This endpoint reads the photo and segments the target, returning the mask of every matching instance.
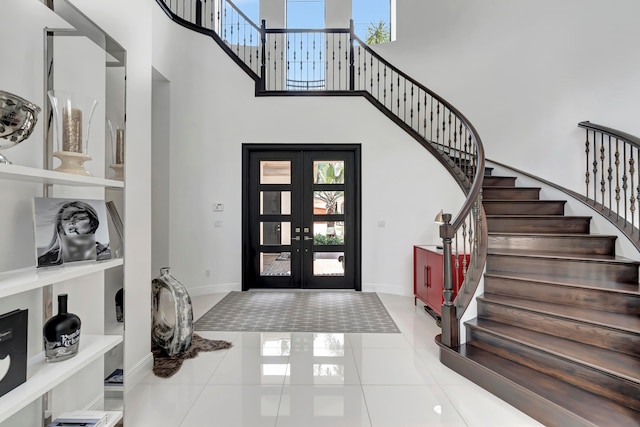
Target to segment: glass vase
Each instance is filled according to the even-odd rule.
[[[61,165],[54,170],[81,175],[92,176],[92,174],[84,168],[84,162],[92,159],[89,155],[89,137],[91,121],[97,104],[97,100],[65,91],[57,90],[52,90],[47,92],[52,108],[54,119],[55,146],[53,156],[61,160]]]

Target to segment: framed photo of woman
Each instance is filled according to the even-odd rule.
[[[49,198],[34,198],[33,206],[35,231],[37,267],[44,267],[60,265],[71,262],[90,261],[99,261],[111,259],[111,253],[107,221],[106,205],[104,200],[88,200]]]

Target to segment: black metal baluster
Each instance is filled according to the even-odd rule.
[[[412,130],[413,128],[414,106],[414,86],[412,82],[411,86],[411,90],[410,95],[411,99],[410,116],[410,126]],[[405,104],[405,117],[406,115],[406,102]],[[405,83],[406,85],[406,81],[405,79]]]
[[[608,138],[608,156],[607,156],[609,161],[608,174],[608,184],[609,205],[608,203],[609,209],[609,214],[611,213],[612,203],[612,181],[613,177],[612,174],[613,170],[612,165],[612,152],[611,139],[611,135],[609,135]]]
[[[605,184],[605,154],[604,139],[604,135],[605,134],[601,133],[600,156],[600,160],[601,178],[600,183],[601,201],[602,209],[604,209],[605,191],[606,191]]]
[[[434,99],[435,98],[431,97],[431,101],[430,118],[430,124],[429,122],[430,128],[430,140],[433,141],[433,116],[434,112],[433,109]]]
[[[620,158],[619,141],[616,137],[616,151],[615,155],[616,175],[616,213],[617,219],[619,219],[620,205],[620,191],[621,193],[620,184],[620,178],[619,174]],[[594,133],[595,136],[595,130]]]
[[[589,185],[590,181],[589,162],[589,154],[590,148],[589,150],[590,145],[589,136],[589,131],[590,130],[586,129],[585,153],[586,155],[586,171],[585,175],[586,191],[586,195],[585,195],[588,200],[589,196]],[[595,136],[595,131],[594,133],[594,138]]]
[[[393,69],[391,69],[390,76],[390,97],[389,95],[390,100],[390,104],[389,109],[393,112],[394,97],[393,96],[394,88]]]
[[[260,90],[265,92],[266,88],[266,44],[267,46],[266,39],[266,21],[262,19],[261,23],[260,38],[260,48],[261,52],[260,65]]]
[[[593,198],[594,202],[597,201],[597,171],[598,173],[597,165],[598,167],[597,158],[597,139],[594,132],[593,151],[593,158],[592,162],[593,170],[592,168],[593,176]],[[625,169],[626,171],[626,167],[625,165]],[[626,198],[626,193],[625,196]]]
[[[376,59],[377,67],[377,94],[376,98],[379,102],[380,98],[380,61],[377,61]],[[372,57],[372,65],[373,63],[373,55]]]
[[[440,144],[440,130],[439,126],[440,110],[440,101],[438,101],[436,112],[436,145],[439,146]]]
[[[623,165],[624,165],[622,181],[623,182],[622,189],[623,193],[624,209],[624,220],[627,221],[627,212],[628,208],[627,203],[628,198],[627,197],[628,184],[627,183],[628,180],[626,164],[627,166],[627,146],[626,141],[623,146]]]
[[[631,224],[633,229],[635,222],[635,209],[636,211],[635,204],[636,200],[635,193],[635,169],[634,150],[633,146],[629,145],[630,152],[629,167],[630,183],[630,187],[631,193],[629,201],[630,207]]]
[[[386,89],[387,73],[386,64],[382,64],[384,65],[383,74],[383,101],[384,99],[383,105],[387,106],[386,105],[386,95],[387,91]]]
[[[424,131],[423,136],[426,140],[427,130],[427,110],[428,96],[426,92],[425,91],[424,100],[424,117],[423,119],[424,123],[423,127]]]
[[[403,93],[403,110],[404,108],[403,118],[406,124],[407,108],[407,84],[407,80],[403,78],[403,83],[404,88]],[[412,117],[413,115],[411,110],[411,118],[410,122],[412,123]]]

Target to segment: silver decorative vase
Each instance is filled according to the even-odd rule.
[[[8,92],[0,90],[0,150],[6,149],[16,145],[28,138],[32,133],[37,121],[37,117],[42,108],[18,96]],[[0,154],[0,163],[7,164],[12,164],[7,158]]]
[[[152,280],[152,344],[164,350],[170,357],[190,349],[193,336],[193,314],[191,300],[186,287],[172,276],[169,272],[169,267],[161,268],[161,273],[159,277]],[[165,312],[162,303],[163,290],[167,291],[172,299],[172,313]],[[175,315],[175,323],[169,322],[166,315]]]

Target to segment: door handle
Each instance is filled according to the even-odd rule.
[[[425,266],[425,274],[426,284],[425,282],[426,287],[431,287],[431,266]]]
[[[301,240],[300,236],[294,236],[296,237],[291,237],[291,240],[299,241]]]
[[[308,236],[304,236],[304,240],[306,241],[313,240],[313,237]]]

